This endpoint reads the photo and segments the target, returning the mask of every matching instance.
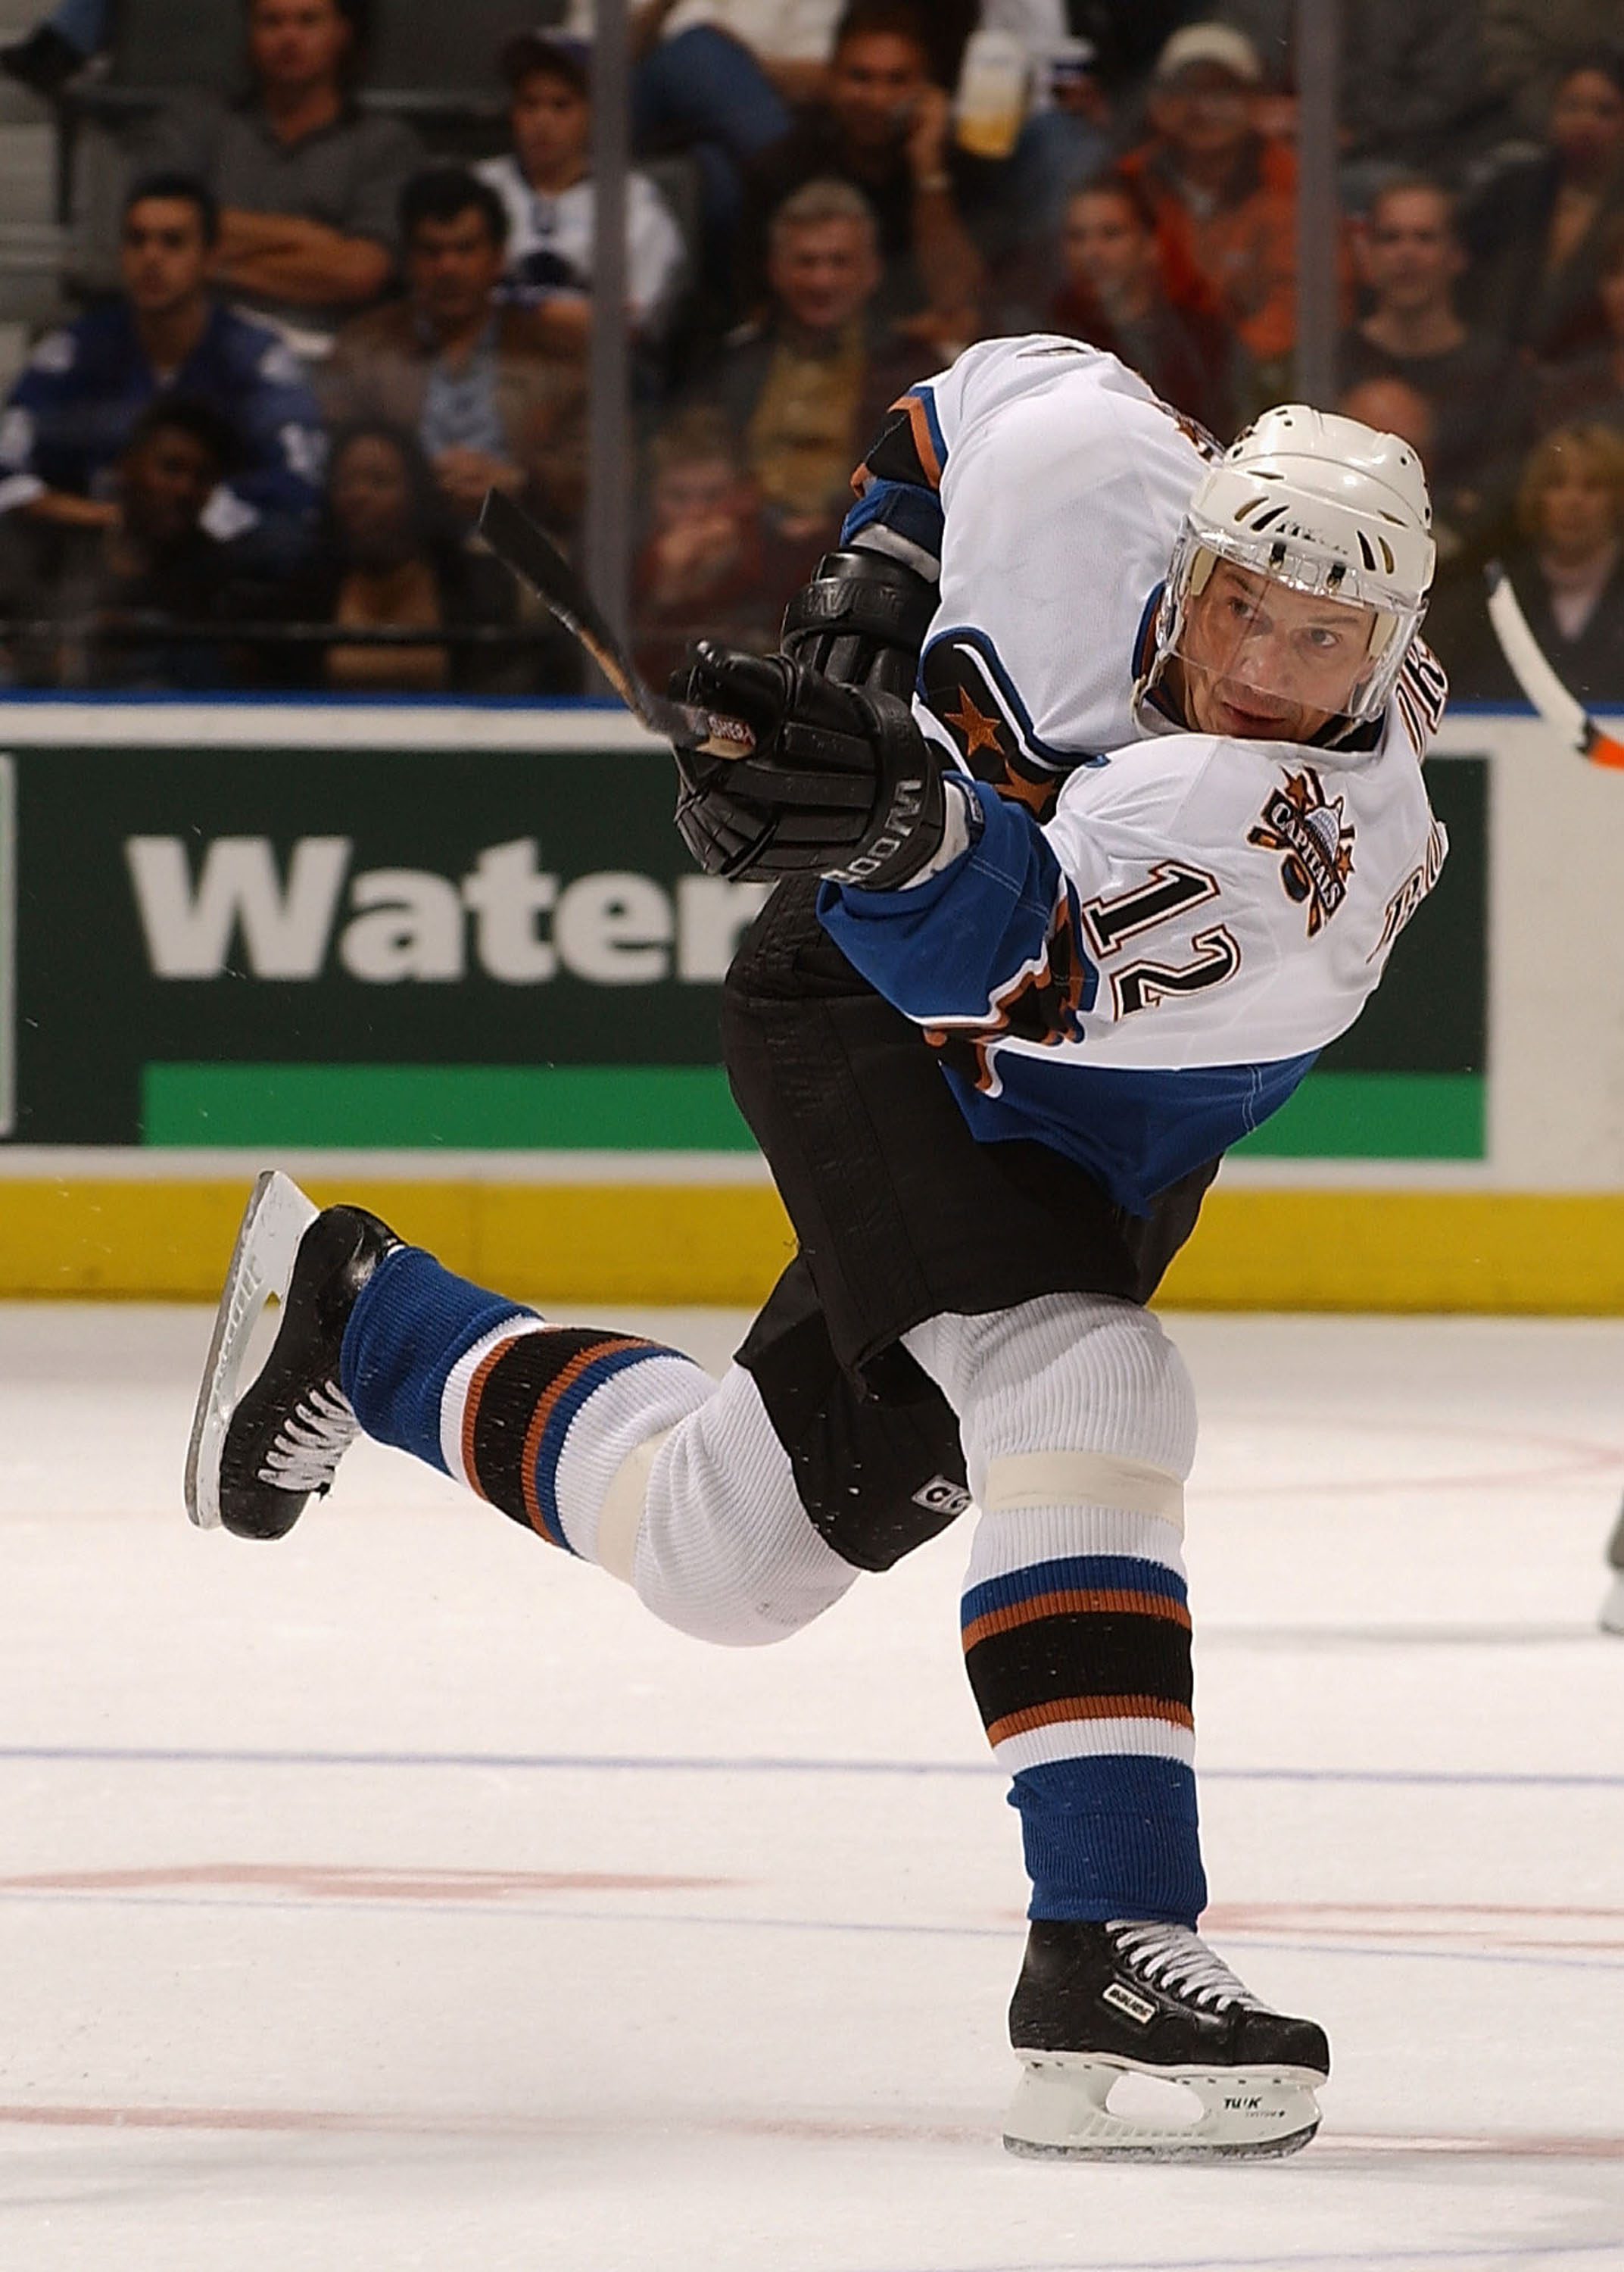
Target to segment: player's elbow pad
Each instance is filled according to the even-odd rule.
[[[907,700],[912,697],[922,641],[938,602],[938,587],[909,566],[880,551],[853,545],[823,557],[810,581],[791,600],[783,622],[781,650],[795,662],[837,682]]]

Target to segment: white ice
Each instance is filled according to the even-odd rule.
[[[1201,1394],[1204,1434],[1189,1506],[1211,1939],[1263,1994],[1327,2023],[1336,2054],[1320,2140],[1293,2162],[1211,2169],[1032,2164],[1002,2152],[998,2121],[1013,2075],[1002,2017],[1023,1941],[1017,1838],[964,1681],[956,1618],[965,1537],[950,1534],[779,1649],[728,1654],[666,1633],[620,1588],[391,1453],[359,1446],[330,1500],[274,1547],[190,1531],[179,1505],[182,1450],[208,1320],[197,1311],[31,1307],[0,1311],[0,2258],[11,2272],[1353,2272],[1353,2268],[1624,2268],[1624,1642],[1597,1633],[1603,1550],[1624,1484],[1624,1323],[1175,1319]],[[719,1359],[740,1319],[614,1315]]]

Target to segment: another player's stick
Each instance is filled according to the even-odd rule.
[[[1505,658],[1531,706],[1556,731],[1569,751],[1599,766],[1624,769],[1624,744],[1604,732],[1573,694],[1562,684],[1528,626],[1509,579],[1498,562],[1490,564],[1484,571],[1488,587],[1487,610]]]
[[[653,733],[669,741],[674,748],[719,757],[741,757],[755,748],[755,735],[742,721],[657,696],[643,682],[574,569],[541,528],[505,495],[494,489],[488,493],[480,516],[480,532],[496,557],[538,594],[551,613],[588,654],[629,710]]]

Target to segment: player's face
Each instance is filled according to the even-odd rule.
[[[332,0],[252,0],[249,25],[250,60],[261,84],[269,88],[297,89],[337,83],[354,39],[352,26]]]
[[[1068,208],[1062,237],[1062,259],[1069,275],[1108,302],[1135,291],[1149,273],[1152,255],[1151,241],[1128,200],[1109,192],[1077,196]]]
[[[124,220],[121,247],[121,273],[127,296],[138,312],[153,315],[174,307],[202,291],[209,257],[201,213],[189,199],[143,198],[131,206]]]
[[[503,253],[493,236],[486,217],[478,206],[472,206],[448,220],[423,219],[413,229],[406,263],[413,304],[430,324],[451,327],[472,323],[483,315],[502,271]]]
[[[547,181],[585,162],[591,131],[591,110],[585,97],[570,82],[547,71],[529,73],[515,90],[509,115],[515,153],[521,172],[533,182]]]
[[[773,243],[769,262],[769,280],[779,302],[796,322],[811,330],[831,330],[843,325],[860,310],[879,281],[879,266],[868,233],[857,220],[836,220],[793,225]]]
[[[1406,310],[1426,307],[1445,296],[1464,265],[1464,258],[1454,235],[1446,203],[1427,190],[1395,191],[1379,203],[1369,222],[1365,255],[1366,279],[1377,297],[1394,308]]]
[[[1376,612],[1370,606],[1295,591],[1226,561],[1218,563],[1201,592],[1188,602],[1177,652],[1186,721],[1194,730],[1240,738],[1306,742],[1347,708],[1367,664]]]
[[[928,82],[925,56],[913,41],[900,34],[876,32],[855,34],[840,44],[831,63],[826,100],[850,143],[859,148],[874,149],[895,143],[907,134],[917,102]]]

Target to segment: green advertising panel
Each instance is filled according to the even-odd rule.
[[[637,749],[344,748],[337,722],[332,745],[234,747],[19,747],[0,773],[0,870],[5,886],[3,978],[4,1133],[24,1145],[719,1151],[749,1147],[718,1062],[719,983],[764,891],[695,874],[671,825],[671,771],[659,756]],[[1466,758],[1434,761],[1428,778],[1453,846],[1443,881],[1395,947],[1393,980],[1251,1149],[1325,1156],[1479,1157],[1483,1148],[1486,764]]]

